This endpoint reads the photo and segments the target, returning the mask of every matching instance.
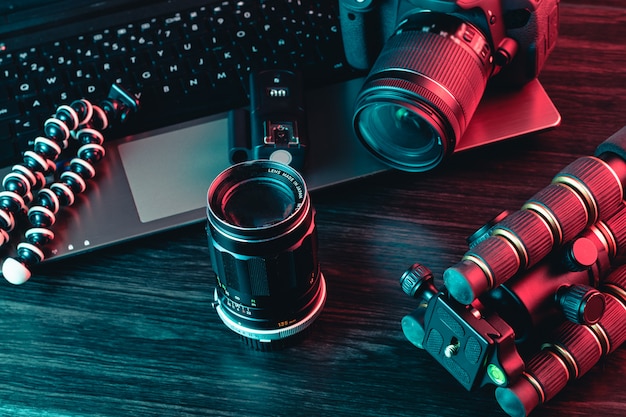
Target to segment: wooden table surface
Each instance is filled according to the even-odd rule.
[[[0,331],[0,416],[44,416],[49,417],[106,416],[506,416],[494,399],[492,387],[469,393],[425,352],[414,347],[403,336],[399,320],[415,308],[415,302],[402,292],[397,281],[404,270],[416,260],[428,265],[438,278],[466,252],[465,238],[502,209],[518,209],[530,196],[550,183],[552,177],[575,158],[592,154],[597,145],[626,124],[626,6],[622,0],[562,0],[561,5],[560,38],[539,78],[562,115],[562,125],[553,130],[458,154],[434,171],[422,174],[391,172],[313,193],[319,236],[319,255],[328,286],[328,301],[311,334],[296,347],[276,352],[257,352],[249,349],[223,325],[211,305],[215,276],[211,269],[203,223],[43,266],[29,282],[20,288],[2,283]],[[626,416],[626,349],[621,348],[532,414],[536,417],[561,416]]]

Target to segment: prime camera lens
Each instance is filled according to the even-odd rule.
[[[401,22],[395,32],[386,43],[370,72],[356,100],[354,119],[354,126],[358,137],[373,154],[392,167],[407,171],[420,172],[432,169],[453,152],[458,141],[463,134],[484,92],[493,68],[491,61],[491,48],[485,36],[473,25],[456,16],[433,12],[417,12]]]
[[[231,166],[218,175],[209,187],[207,200],[208,236],[212,265],[217,277],[214,305],[219,316],[226,326],[243,337],[246,342],[259,349],[266,350],[289,345],[311,325],[321,312],[326,300],[326,287],[317,256],[317,236],[314,210],[304,181],[300,174],[288,165],[268,160],[255,160]]]

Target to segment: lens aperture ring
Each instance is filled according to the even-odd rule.
[[[310,327],[321,313],[325,304],[327,296],[326,281],[320,272],[320,284],[313,299],[314,303],[308,311],[308,314],[296,321],[269,328],[258,328],[254,326],[246,325],[249,323],[243,323],[231,314],[231,311],[224,307],[218,289],[215,290],[214,297],[215,308],[222,322],[230,329],[243,337],[264,343],[270,343],[274,341],[281,340],[292,337]]]

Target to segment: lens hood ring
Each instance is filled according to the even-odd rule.
[[[207,195],[207,216],[215,228],[235,238],[242,238],[246,240],[253,238],[263,240],[266,235],[275,236],[285,233],[282,229],[289,230],[302,221],[302,217],[310,210],[310,200],[305,181],[299,173],[290,166],[269,160],[244,161],[229,167],[216,177],[209,188]],[[272,211],[264,212],[269,206]]]

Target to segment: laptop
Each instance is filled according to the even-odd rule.
[[[33,127],[44,118],[34,106],[45,101],[53,108],[63,99],[74,100],[80,95],[94,98],[106,88],[106,82],[117,80],[140,97],[142,108],[133,120],[105,136],[106,157],[96,166],[96,177],[71,207],[62,208],[52,229],[56,237],[46,248],[45,262],[60,259],[205,220],[206,191],[217,174],[230,165],[228,110],[247,106],[246,86],[231,78],[222,59],[235,61],[234,70],[243,80],[255,61],[271,67],[294,65],[305,73],[305,102],[310,148],[303,174],[310,192],[368,176],[390,169],[367,151],[356,138],[351,123],[355,98],[363,82],[362,74],[352,71],[345,62],[340,47],[336,1],[293,1],[101,0],[14,0],[0,4],[0,77],[0,127],[1,138],[3,123],[16,138],[10,147],[22,153],[29,141],[22,138],[37,135]],[[554,127],[561,117],[538,80],[534,80],[518,91],[502,93],[488,90],[458,147],[458,151]],[[274,18],[271,13],[298,16],[300,6],[304,20],[320,19],[313,24],[319,32],[312,38],[301,30],[303,20]],[[225,46],[214,46],[220,36],[212,27],[226,23],[239,27]],[[260,50],[250,33],[269,39],[261,47],[266,48],[267,56],[249,57]],[[288,53],[284,62],[275,51],[283,47],[292,49],[294,38],[303,52]],[[12,255],[21,231],[16,230],[11,244],[1,251],[3,257]],[[175,83],[171,72],[184,65],[192,69]],[[310,62],[309,51],[328,47],[317,62]],[[135,67],[135,55],[147,55],[150,65]],[[137,52],[142,34],[152,49]],[[200,55],[186,52],[186,39],[190,50],[202,44]],[[0,169],[0,178],[11,170],[10,165]],[[160,61],[162,54],[172,53],[173,59]],[[12,114],[16,99],[22,113]],[[68,59],[68,51],[79,53],[81,57]],[[212,90],[225,80],[227,89]],[[12,68],[16,61],[24,66],[16,72]],[[323,47],[320,36],[328,40]],[[31,70],[38,74],[25,76]]]

